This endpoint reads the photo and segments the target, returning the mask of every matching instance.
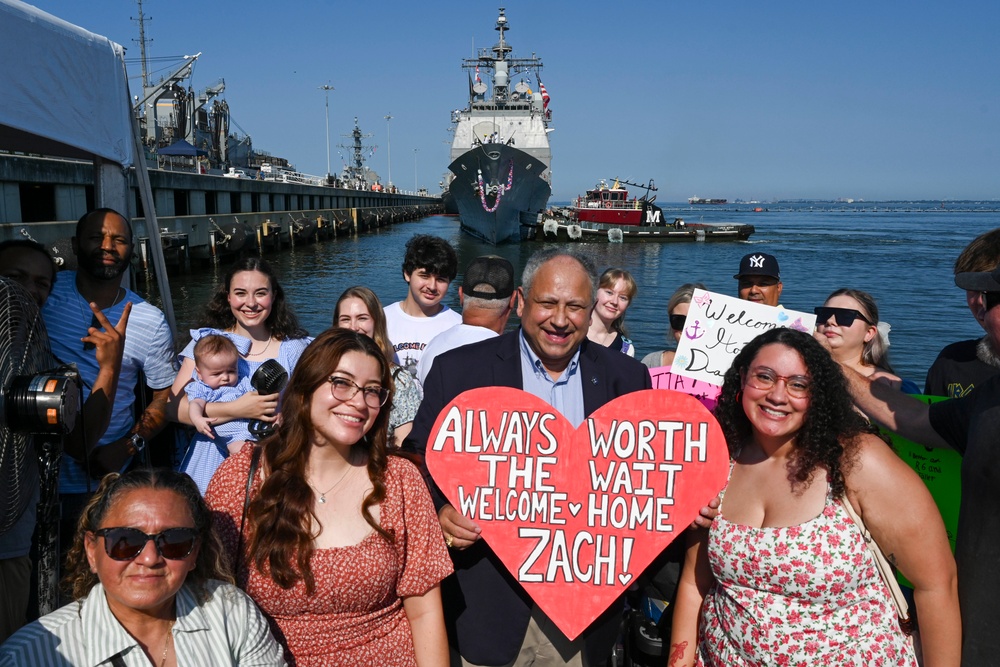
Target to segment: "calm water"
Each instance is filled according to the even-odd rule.
[[[838,287],[865,289],[877,298],[883,320],[891,323],[891,360],[898,374],[922,384],[930,363],[944,344],[981,335],[981,330],[967,310],[963,291],[954,286],[951,267],[962,248],[977,235],[1000,225],[1000,212],[987,210],[950,211],[912,205],[873,209],[860,207],[826,208],[799,206],[754,213],[747,207],[664,207],[667,220],[679,215],[689,221],[753,223],[757,231],[749,242],[583,244],[601,269],[615,265],[632,271],[640,290],[625,320],[640,355],[666,347],[666,303],[677,285],[698,280],[716,292],[735,294],[736,281],[732,277],[742,256],[758,249],[778,257],[784,285],[782,305],[809,312]],[[338,239],[269,256],[303,325],[314,335],[331,325],[333,303],[345,288],[360,284],[372,288],[385,304],[404,298],[407,290],[400,269],[406,241],[415,233],[430,233],[447,239],[457,248],[462,268],[477,255],[494,253],[507,257],[520,272],[528,256],[543,244],[531,243],[494,247],[481,244],[460,233],[457,218],[436,216],[351,239]],[[199,325],[200,310],[228,267],[223,266],[173,278],[171,284],[179,330],[184,332]],[[445,299],[456,310],[461,273]]]

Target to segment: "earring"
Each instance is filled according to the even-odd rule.
[[[739,403],[742,401],[742,394],[743,394],[742,390],[741,390],[737,392],[735,399],[736,402]]]

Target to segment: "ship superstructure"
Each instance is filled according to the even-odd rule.
[[[528,58],[516,58],[504,35],[509,28],[502,6],[495,26],[500,36],[494,46],[479,51],[476,57],[463,60],[462,67],[469,72],[469,102],[467,107],[452,113],[454,135],[449,166],[452,178],[448,186],[448,193],[458,210],[463,230],[492,244],[521,240],[521,214],[534,218],[546,207],[551,191],[551,152],[548,136],[552,115],[548,105],[548,97],[540,80],[541,60],[533,54]]]

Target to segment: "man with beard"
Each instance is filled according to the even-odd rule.
[[[86,214],[78,221],[72,247],[78,262],[78,270],[60,272],[42,311],[53,355],[62,363],[76,363],[84,385],[84,401],[98,382],[100,370],[99,347],[83,340],[103,327],[91,310],[91,304],[101,311],[108,322],[118,322],[127,304],[132,304],[126,330],[124,350],[116,387],[112,384],[108,394],[113,397],[107,429],[97,442],[86,442],[87,456],[64,456],[61,463],[59,487],[62,504],[61,536],[72,536],[80,512],[97,485],[94,480],[111,471],[118,471],[166,425],[166,402],[176,372],[172,335],[163,313],[123,286],[121,277],[131,262],[133,237],[129,222],[113,209],[101,208]],[[134,419],[132,407],[140,370],[154,395],[138,420]]]

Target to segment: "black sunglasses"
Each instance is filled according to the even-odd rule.
[[[817,317],[817,324],[826,323],[832,317],[834,318],[837,326],[846,327],[852,326],[855,320],[859,318],[868,324],[874,326],[872,322],[859,311],[855,309],[832,307],[817,307],[813,310]]]
[[[1000,292],[984,291],[982,293],[984,305],[986,310],[990,310],[995,306],[1000,304]]]
[[[685,325],[687,315],[676,314],[672,314],[668,316],[671,329],[675,331],[681,331]]]
[[[143,550],[148,541],[153,540],[157,552],[164,558],[172,560],[182,560],[191,554],[198,539],[198,531],[194,528],[171,528],[152,535],[135,528],[124,527],[98,529],[94,534],[103,537],[105,550],[109,557],[118,561],[129,561],[135,559]]]

